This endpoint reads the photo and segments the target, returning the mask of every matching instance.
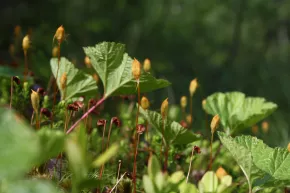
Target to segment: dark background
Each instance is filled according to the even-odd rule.
[[[270,124],[270,131],[267,135],[257,134],[271,145],[287,145],[289,138],[289,124],[290,112],[289,108],[290,94],[289,38],[290,34],[290,0],[284,0],[149,0],[32,0],[28,1],[20,0],[11,0],[9,1],[1,1],[0,14],[0,27],[1,31],[0,42],[0,60],[2,65],[10,65],[15,62],[9,53],[9,45],[13,43],[16,47],[16,52],[22,57],[21,46],[13,34],[16,25],[20,25],[22,34],[21,38],[30,31],[32,36],[32,46],[31,67],[40,83],[46,85],[50,75],[49,60],[51,56],[52,44],[52,38],[58,26],[63,25],[69,35],[66,42],[62,46],[62,55],[75,62],[79,68],[84,67],[82,46],[91,46],[102,41],[114,41],[126,43],[128,54],[142,61],[147,57],[151,59],[154,73],[157,77],[165,78],[172,82],[172,87],[158,92],[154,99],[156,108],[166,96],[170,96],[170,102],[178,104],[180,96],[188,94],[189,81],[197,77],[200,85],[194,99],[194,108],[197,122],[204,117],[201,108],[201,100],[207,96],[217,91],[240,91],[252,96],[261,96],[278,104],[279,108],[268,120]],[[201,125],[197,123],[197,128]]]

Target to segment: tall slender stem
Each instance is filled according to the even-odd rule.
[[[136,193],[136,180],[137,166],[137,161],[138,147],[139,142],[140,134],[136,133],[137,135],[137,139],[135,151],[134,160],[134,176],[133,178],[134,182],[133,180],[134,186],[134,193]]]
[[[212,146],[213,140],[213,133],[211,133],[211,138],[210,151],[210,157],[209,170],[211,170],[213,158],[212,154],[213,154]]]
[[[192,161],[194,153],[194,148],[192,148],[191,158],[190,159],[190,163],[187,176],[186,183],[188,183],[190,173],[191,169]]]
[[[168,164],[168,159],[169,149],[169,145],[166,145],[165,155],[163,156],[165,156],[164,165],[164,172],[168,171],[167,170]]]
[[[24,75],[24,83],[26,81],[26,77],[28,74],[28,65],[27,54],[27,50],[24,50],[24,61],[25,59],[24,63],[25,61]]]
[[[102,150],[101,150],[103,154],[105,148],[104,145],[105,147],[104,142],[104,141],[106,126],[106,121],[103,127],[102,143]],[[99,177],[100,180],[102,177],[103,172],[104,168],[104,163],[101,167]]]
[[[123,161],[119,160],[118,168],[117,177],[117,183],[119,178],[121,166],[122,162]],[[117,189],[116,187],[115,193],[117,193]]]
[[[84,119],[93,111],[94,111],[94,109],[104,102],[106,99],[106,97],[101,98],[94,106],[93,106],[84,114],[83,115],[79,120],[74,123],[66,133],[66,134],[70,134],[68,133],[72,132],[73,129]]]
[[[57,82],[59,69],[60,63],[60,49],[61,43],[59,40],[58,45],[58,63],[56,75],[55,79],[54,88],[53,102],[52,111],[51,128],[53,125],[53,123],[54,109],[56,101],[56,97],[58,89],[57,88]]]
[[[13,75],[11,78],[11,82],[10,95],[10,110],[12,108],[12,104],[13,92]]]
[[[165,128],[164,130],[165,124],[165,120],[166,119],[162,118],[162,141],[160,151],[160,159],[162,164],[163,157],[163,153],[164,139],[164,132]]]
[[[191,120],[190,118],[189,128],[191,128],[193,119],[193,109],[192,104],[193,106],[192,102],[192,98],[194,97],[190,96],[190,112]]]

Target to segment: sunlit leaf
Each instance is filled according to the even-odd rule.
[[[102,165],[108,161],[114,156],[115,156],[118,150],[119,146],[116,144],[112,144],[107,151],[106,151],[102,154],[92,163],[93,167],[98,167]]]

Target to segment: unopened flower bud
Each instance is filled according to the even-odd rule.
[[[186,121],[190,126],[192,122],[192,117],[189,113],[186,117]]]
[[[101,119],[97,121],[97,126],[102,126],[106,125],[106,120],[105,119]]]
[[[269,123],[267,121],[263,121],[262,124],[262,129],[264,133],[268,133],[269,127]]]
[[[195,92],[198,86],[197,78],[196,78],[192,80],[190,84],[189,91],[191,96],[193,96],[193,95]]]
[[[57,39],[58,43],[62,43],[62,42],[65,38],[65,30],[62,25],[56,30],[55,36],[54,34],[54,39]]]
[[[149,59],[147,59],[149,58],[145,59],[144,63],[143,68],[145,72],[149,72],[151,68],[151,63]]]
[[[180,100],[180,104],[183,109],[186,108],[187,104],[187,97],[186,96],[182,96]]]
[[[216,170],[216,176],[219,177],[217,178],[221,180],[224,176],[228,175],[226,171],[225,172],[224,168],[220,167]]]
[[[169,103],[168,102],[168,98],[166,98],[163,102],[161,106],[161,114],[163,119],[165,119],[167,116],[168,111],[168,107]]]
[[[93,78],[96,82],[98,85],[99,79],[99,77],[95,72],[92,76]]]
[[[134,59],[132,63],[132,73],[135,79],[135,80],[139,80],[141,73],[141,66],[140,62],[136,59]]]
[[[290,152],[290,144],[289,142],[287,148],[288,152]]]
[[[85,56],[84,62],[87,68],[91,68],[92,67],[91,64],[90,58],[87,56]]]
[[[31,100],[32,106],[35,112],[38,113],[39,105],[40,100],[39,95],[38,93],[32,90],[30,91],[32,91],[31,96]]]
[[[52,52],[52,57],[58,57],[59,50],[58,46],[54,46],[56,47],[53,47]]]
[[[26,51],[30,48],[30,39],[28,35],[26,35],[23,39],[22,44],[23,50]]]
[[[65,90],[67,82],[67,75],[65,71],[62,75],[60,80],[61,88],[63,91]]]
[[[202,107],[205,111],[206,99],[203,99],[202,102]]]
[[[116,127],[120,127],[121,126],[121,122],[118,117],[112,117],[111,121],[114,125],[115,124]]]
[[[144,95],[141,100],[141,107],[146,110],[149,108],[150,104],[149,100],[148,100]]]
[[[212,135],[216,130],[218,127],[220,122],[220,118],[219,115],[215,115],[212,120],[210,125],[211,129],[211,130]]]

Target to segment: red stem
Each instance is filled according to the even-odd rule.
[[[106,97],[101,98],[94,106],[93,106],[84,114],[83,115],[79,120],[74,123],[66,133],[66,134],[70,134],[68,133],[72,132],[73,129],[84,119],[93,111],[94,111],[94,109],[104,102],[106,99]]]
[[[137,161],[138,147],[139,142],[140,134],[137,133],[137,139],[135,151],[134,160],[134,171],[133,169],[134,173],[133,179],[134,189],[134,193],[136,193],[136,180],[137,166]]]

